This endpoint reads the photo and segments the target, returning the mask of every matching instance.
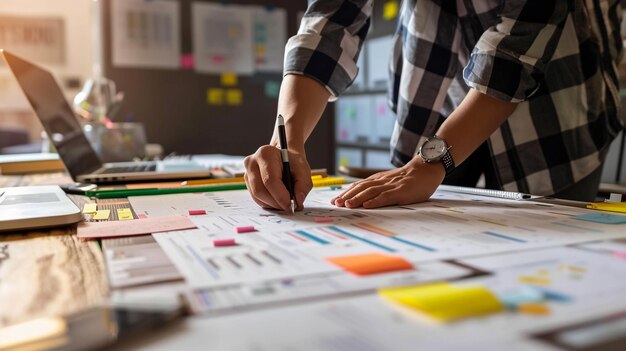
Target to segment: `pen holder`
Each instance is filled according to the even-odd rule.
[[[130,161],[136,158],[143,158],[145,154],[146,137],[143,125],[139,123],[110,123],[106,124],[95,122],[86,122],[83,126],[86,136],[93,148],[103,162],[117,162]]]

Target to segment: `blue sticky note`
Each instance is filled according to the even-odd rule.
[[[600,212],[595,212],[593,213],[589,213],[572,217],[575,219],[592,222],[598,223],[609,224],[626,224],[626,215],[620,215],[608,213]]]
[[[512,309],[516,309],[518,305],[525,303],[535,303],[542,302],[546,298],[543,291],[535,287],[527,286],[523,286],[512,291],[507,292],[498,296],[502,304],[504,304],[507,308]]]

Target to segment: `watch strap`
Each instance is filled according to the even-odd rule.
[[[446,176],[449,176],[456,168],[454,161],[452,158],[451,154],[448,149],[443,156],[442,155],[441,161],[444,167],[446,174]]]

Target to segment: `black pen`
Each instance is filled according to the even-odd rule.
[[[285,186],[289,192],[290,196],[290,204],[291,212],[295,214],[295,197],[294,192],[292,175],[291,173],[288,155],[287,141],[283,116],[279,114],[277,118],[277,125],[281,152],[282,164],[282,179]]]

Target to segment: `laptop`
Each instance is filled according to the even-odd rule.
[[[33,109],[43,126],[69,173],[75,181],[100,184],[107,183],[172,179],[205,178],[211,175],[209,169],[196,162],[179,160],[173,161],[152,161],[103,163],[98,156],[88,141],[71,107],[65,98],[58,84],[50,72],[30,62],[0,48],[0,53],[20,85]]]

